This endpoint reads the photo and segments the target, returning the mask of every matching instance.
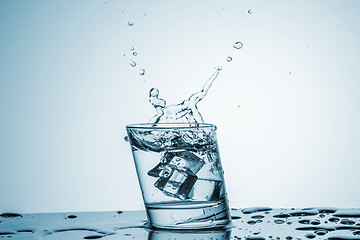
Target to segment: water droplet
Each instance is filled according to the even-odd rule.
[[[321,222],[317,219],[315,219],[311,221],[310,224],[313,225],[319,225],[320,223]]]
[[[333,217],[328,219],[330,220],[328,221],[333,222],[338,222],[340,219],[336,217]]]
[[[256,216],[252,216],[251,218],[256,219],[262,219],[265,217],[262,215],[254,215]]]
[[[292,225],[292,222],[287,222],[288,225]]]
[[[309,233],[304,236],[307,238],[312,239],[316,237],[316,235],[312,233]]]
[[[134,49],[134,47],[132,47],[131,46],[130,51],[133,51]]]
[[[254,207],[252,208],[246,208],[242,209],[242,212],[245,214],[258,213],[256,212],[268,211],[272,210],[272,208],[266,207]]]
[[[237,108],[240,108],[241,106],[242,105],[237,105]]]
[[[288,213],[292,216],[310,216],[317,215],[319,212],[316,210],[303,210],[305,211],[300,211],[292,212]]]
[[[217,70],[221,71],[222,70],[222,66],[219,65],[217,68]]]
[[[327,234],[328,232],[328,231],[324,229],[319,229],[321,230],[316,230],[314,233],[317,235],[322,236]]]
[[[129,137],[127,136],[125,136],[124,139],[126,142],[129,142]]]
[[[324,218],[325,216],[325,214],[320,214],[319,216],[320,218]]]
[[[278,219],[277,219],[273,221],[277,224],[283,224],[284,222],[284,220]]]
[[[134,62],[131,58],[130,61],[130,66],[135,67],[136,66],[136,62]]]
[[[236,49],[240,49],[244,46],[243,45],[239,40],[238,42],[234,43],[233,47]]]
[[[128,26],[133,26],[133,22],[129,21],[128,24]]]
[[[247,239],[245,240],[265,240],[265,238],[258,236],[249,236],[245,238]]]
[[[104,3],[105,4],[107,4],[107,1],[105,0]]]
[[[257,221],[251,220],[247,222],[249,225],[253,225],[257,223],[255,222]]]
[[[138,55],[137,52],[133,52],[133,56],[137,56]]]
[[[286,239],[288,240],[292,240],[294,238],[290,236],[287,236]]]
[[[84,239],[98,239],[104,237],[103,235],[93,235],[89,236],[85,236]]]
[[[354,221],[347,219],[343,219],[339,222],[342,224],[347,225],[353,225],[356,223]]]
[[[22,215],[17,213],[2,213],[1,215],[0,213],[0,217],[5,218],[11,218],[22,217]]]
[[[298,221],[300,224],[309,224],[310,222],[310,220],[308,219],[302,219]]]
[[[228,56],[226,59],[227,63],[228,62],[232,61],[232,57]]]
[[[117,214],[122,214],[124,212],[122,211],[117,211]]]
[[[140,69],[139,73],[140,75],[144,75],[145,74],[145,70],[144,69]]]
[[[279,215],[275,215],[272,217],[279,218],[287,218],[291,216],[288,214],[277,214]]]
[[[350,211],[342,210],[344,211],[340,211],[334,214],[333,215],[333,216],[340,217],[348,217],[350,218],[353,217],[351,218],[356,217],[360,217],[360,210],[348,210]]]
[[[252,14],[253,13],[251,9],[249,9],[248,12],[248,14]]]
[[[70,219],[74,219],[78,217],[75,215],[68,215],[67,218]]]

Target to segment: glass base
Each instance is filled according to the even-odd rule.
[[[227,201],[228,200],[224,199],[220,201],[183,201],[169,202],[146,204],[146,208],[150,224],[154,227],[168,229],[201,229],[222,227],[231,222],[231,218]]]

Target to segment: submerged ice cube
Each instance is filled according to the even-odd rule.
[[[182,151],[178,152],[174,152],[169,154],[173,155],[171,160],[169,163],[169,165],[171,165],[182,168],[186,168],[188,169],[195,174],[200,170],[205,163],[204,160],[203,160],[194,154],[188,151]]]
[[[160,161],[161,162],[148,172],[148,175],[155,177],[159,177],[161,172],[167,166],[171,167],[172,166],[180,169],[189,170],[193,173],[196,174],[202,167],[205,163],[204,160],[203,160],[194,154],[188,151],[180,151],[178,152],[166,152],[163,157]]]
[[[183,168],[178,168],[172,165],[168,165],[159,173],[161,177],[155,182],[154,186],[161,190],[164,194],[169,196],[174,197],[181,199],[189,199],[189,194],[191,190],[197,179],[196,175],[187,169]]]
[[[223,194],[223,186],[222,181],[218,180],[207,179],[199,178],[194,185],[193,188],[189,194],[189,198],[196,200],[215,201],[220,199],[220,198]]]

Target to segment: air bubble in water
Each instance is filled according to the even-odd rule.
[[[129,21],[128,24],[128,26],[133,26],[133,22]]]
[[[145,74],[145,70],[144,69],[140,69],[139,73],[140,75],[144,75]]]
[[[130,66],[135,67],[136,66],[136,62],[134,62],[131,58],[130,61]]]
[[[226,59],[227,63],[228,62],[232,61],[232,57],[228,56]]]
[[[238,42],[234,43],[233,47],[236,49],[240,49],[244,46],[243,45],[239,40]]]
[[[133,52],[133,56],[137,56],[137,52]]]

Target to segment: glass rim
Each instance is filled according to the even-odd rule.
[[[204,128],[215,128],[216,130],[216,125],[208,123],[195,123],[191,124],[187,123],[156,123],[158,124],[150,123],[139,123],[137,124],[130,124],[126,125],[126,128],[131,129],[185,129]]]

